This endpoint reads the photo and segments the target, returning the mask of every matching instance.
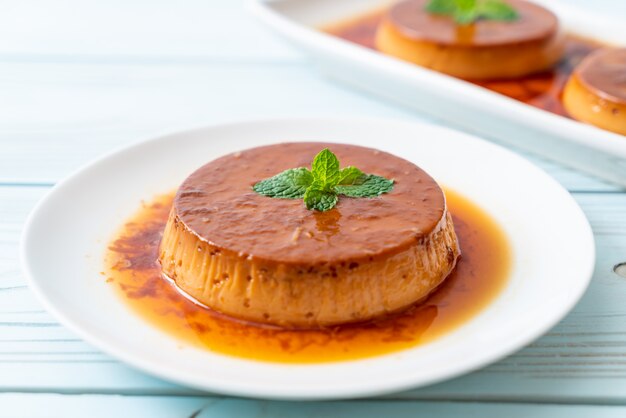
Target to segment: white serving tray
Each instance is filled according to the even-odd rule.
[[[311,54],[322,72],[333,78],[430,115],[449,124],[534,153],[611,181],[626,187],[626,137],[550,113],[461,80],[387,56],[322,32],[319,27],[384,7],[390,1],[380,0],[253,0],[250,7],[257,17],[298,46]],[[596,16],[555,0],[534,0],[555,11],[567,31],[614,45],[626,46],[626,22],[618,22],[606,16]]]

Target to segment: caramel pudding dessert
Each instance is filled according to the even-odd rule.
[[[183,350],[187,347],[194,347],[225,355],[254,360],[287,363],[318,363],[361,359],[400,351],[429,343],[451,332],[471,320],[497,297],[508,282],[513,256],[508,238],[498,223],[478,205],[453,190],[444,188],[447,208],[452,215],[456,234],[463,253],[452,272],[438,288],[423,301],[397,313],[369,321],[322,328],[288,328],[239,320],[204,307],[184,294],[170,281],[163,278],[159,261],[159,247],[173,204],[174,192],[142,202],[136,213],[129,217],[112,238],[106,251],[103,275],[129,311],[166,335],[174,338]],[[320,224],[319,234],[332,233],[324,224]]]
[[[570,115],[576,119],[626,136],[626,48],[617,49],[607,48],[596,51],[585,58],[575,70],[568,81],[563,94],[563,102]]]
[[[492,91],[537,108],[562,116],[572,118],[565,109],[561,100],[564,86],[576,66],[589,54],[606,46],[599,42],[570,34],[565,34],[564,41],[564,53],[560,61],[556,65],[545,71],[514,78],[502,79],[474,79],[468,81]],[[369,13],[328,25],[322,29],[332,35],[344,40],[372,50],[378,51],[376,44],[376,36],[378,29],[385,18],[386,11],[377,10]]]
[[[563,54],[564,44],[557,17],[550,11],[538,5],[521,0],[506,0],[515,13],[514,18],[495,20],[478,18],[468,24],[461,24],[451,17],[429,12],[429,0],[403,0],[390,7],[378,27],[375,40],[375,47],[384,53],[455,77],[478,80],[515,78],[547,70],[554,66]]]
[[[288,143],[250,149],[219,158],[198,169],[185,180],[176,194],[160,245],[159,258],[163,274],[201,305],[231,317],[257,323],[299,328],[315,328],[366,321],[405,309],[424,299],[442,283],[455,267],[460,251],[452,221],[442,190],[428,174],[410,162],[381,151],[352,145],[312,143]],[[311,188],[317,188],[319,177],[308,179],[310,186],[304,194],[305,205],[301,198],[273,198],[259,193],[260,185],[272,185],[270,192],[281,195],[291,191],[263,181],[287,170],[304,170],[316,176],[322,164],[344,174],[345,180],[336,180],[338,197],[328,188],[319,186],[319,196],[312,196]],[[338,163],[331,160],[318,161],[320,150],[326,147],[334,152],[344,168],[338,171]],[[346,179],[351,170],[362,173],[352,179]],[[383,187],[372,193],[370,187]]]

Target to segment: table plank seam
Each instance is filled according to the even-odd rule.
[[[453,404],[502,404],[506,405],[543,406],[603,406],[617,409],[626,406],[626,403],[614,403],[604,400],[582,399],[578,402],[567,399],[553,399],[537,397],[532,400],[527,400],[520,398],[493,396],[468,397],[458,396],[420,396],[408,397],[407,393],[405,396],[390,395],[378,397],[350,399],[336,402],[385,403],[403,403],[438,402]],[[40,390],[5,390],[0,393],[7,395],[11,394],[72,396],[109,395],[132,398],[137,397],[152,397],[156,396],[168,398],[209,399],[215,401],[223,400],[230,401],[244,400],[241,398],[217,394],[196,392],[192,393],[188,392],[164,391],[137,392],[132,390],[128,390],[122,393],[111,390],[102,390],[68,391],[58,390],[52,391],[44,389]]]
[[[246,66],[254,65],[263,66],[310,66],[310,61],[305,57],[296,55],[292,58],[270,58],[217,55],[189,55],[185,56],[165,55],[101,55],[79,54],[20,54],[0,53],[0,63],[29,64],[66,64],[89,65],[145,65],[149,66],[160,65],[202,66],[206,65],[217,66],[221,65]]]

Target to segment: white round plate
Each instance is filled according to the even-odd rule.
[[[526,345],[556,324],[577,302],[588,285],[594,265],[594,242],[589,223],[573,199],[557,182],[523,158],[500,147],[462,133],[430,125],[387,120],[357,119],[293,119],[237,123],[205,128],[161,137],[130,146],[93,162],[60,183],[38,204],[27,222],[22,241],[23,267],[31,286],[50,312],[84,339],[108,353],[148,373],[192,387],[227,394],[278,399],[322,399],[369,396],[430,384],[482,367]],[[491,214],[505,229],[514,251],[514,268],[507,286],[493,303],[464,325],[429,344],[387,355],[361,360],[321,364],[297,365],[259,362],[220,355],[188,346],[181,350],[180,342],[133,315],[100,274],[105,247],[117,229],[139,206],[141,200],[172,190],[198,166],[226,153],[266,144],[289,141],[321,141],[351,143],[385,150],[420,165],[441,184],[464,194]]]

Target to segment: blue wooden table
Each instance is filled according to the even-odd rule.
[[[46,2],[24,0],[3,3],[0,25],[0,417],[108,417],[113,416],[178,417],[272,417],[305,416],[344,417],[486,416],[509,417],[621,417],[626,416],[626,279],[613,272],[613,266],[626,260],[626,191],[534,156],[526,156],[561,182],[573,194],[589,218],[595,234],[598,260],[591,288],[572,313],[545,336],[507,359],[464,377],[430,387],[368,400],[320,403],[290,403],[257,401],[210,395],[151,378],[124,365],[80,340],[42,309],[25,284],[18,262],[18,245],[23,222],[34,204],[53,184],[83,164],[109,150],[150,136],[196,126],[248,118],[296,116],[383,116],[416,120],[423,117],[320,78],[305,57],[255,23],[238,0],[149,1],[145,0],[58,0]],[[626,17],[626,3],[604,0],[593,2],[594,10]]]

